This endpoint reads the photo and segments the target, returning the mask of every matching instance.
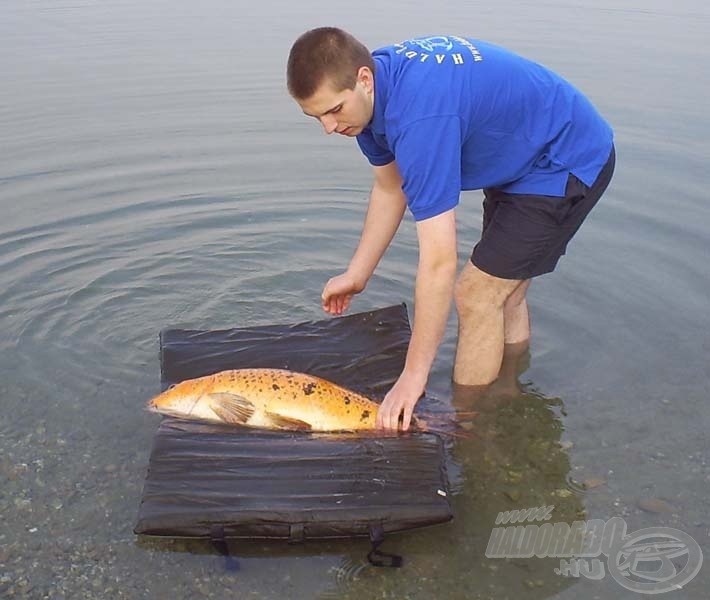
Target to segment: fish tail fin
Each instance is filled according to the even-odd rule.
[[[417,415],[421,415],[429,419],[440,420],[457,421],[460,419],[472,419],[476,417],[480,414],[480,411],[461,411],[454,409],[450,410],[436,411],[427,411],[421,412],[417,411]]]
[[[460,439],[475,439],[480,437],[478,434],[472,431],[438,428],[426,426],[420,430],[427,433],[431,433],[445,437],[452,437]]]
[[[463,422],[444,417],[443,415],[428,415],[426,419],[422,418],[418,415],[414,423],[417,428],[423,431],[434,433],[439,435],[467,439],[479,438],[478,434],[473,431],[473,422],[469,420]]]

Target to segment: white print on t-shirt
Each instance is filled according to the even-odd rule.
[[[433,56],[437,63],[441,64],[449,58],[457,65],[461,65],[465,63],[465,55],[459,52],[450,52],[454,47],[453,40],[465,47],[470,51],[474,62],[479,62],[483,60],[483,57],[478,49],[470,42],[464,38],[456,36],[434,36],[434,37],[410,39],[401,43],[395,44],[397,54],[402,54],[409,59],[418,58],[420,62],[425,62]],[[422,50],[416,50],[411,47],[418,46]]]

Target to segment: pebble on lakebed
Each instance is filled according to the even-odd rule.
[[[655,498],[640,498],[636,503],[639,508],[645,511],[655,513],[672,513],[677,512],[675,508],[667,502],[663,500]]]

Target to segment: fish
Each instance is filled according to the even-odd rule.
[[[313,375],[282,369],[254,368],[227,370],[194,379],[185,380],[170,387],[150,400],[147,405],[148,410],[184,419],[192,419],[261,428],[318,432],[376,430],[376,418],[379,405],[365,396]]]

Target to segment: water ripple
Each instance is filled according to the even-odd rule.
[[[231,327],[246,322],[288,321],[315,316],[320,287],[326,279],[329,261],[320,258],[343,242],[354,248],[358,227],[349,225],[362,219],[363,206],[355,193],[324,217],[323,209],[331,190],[300,198],[290,195],[242,194],[232,197],[186,196],[134,202],[61,215],[49,221],[0,233],[0,316],[6,324],[2,333],[3,345],[30,356],[40,348],[57,350],[66,373],[90,371],[96,380],[125,377],[130,364],[135,378],[149,353],[155,353],[155,339],[160,328],[171,326]],[[142,360],[130,360],[133,350]],[[313,268],[323,261],[325,267]]]

